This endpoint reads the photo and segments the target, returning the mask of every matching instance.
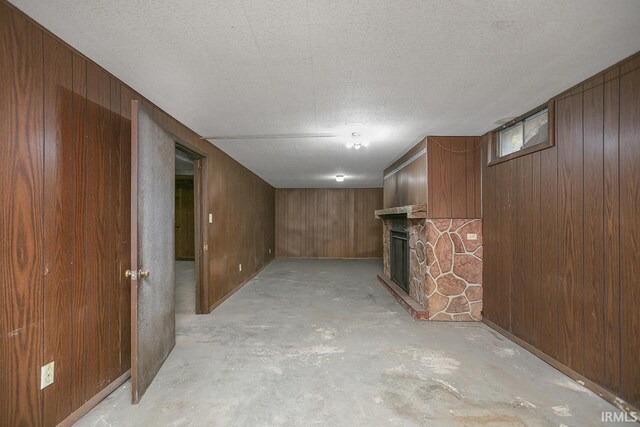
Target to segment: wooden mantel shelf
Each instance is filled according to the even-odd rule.
[[[405,217],[411,219],[422,219],[427,218],[427,209],[426,204],[420,204],[416,205],[409,205],[405,206],[388,208],[375,211],[375,217],[380,219],[386,217]]]

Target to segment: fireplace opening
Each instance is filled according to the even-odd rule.
[[[408,284],[409,280],[408,273],[409,261],[408,232],[404,231],[391,230],[390,271],[391,279],[409,294],[409,288]]]

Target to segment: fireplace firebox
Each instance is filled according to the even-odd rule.
[[[390,268],[391,280],[392,280],[408,293],[409,293],[409,271],[408,273],[409,262],[408,231],[391,230],[390,249]]]

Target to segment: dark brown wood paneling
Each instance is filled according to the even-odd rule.
[[[176,259],[189,260],[195,260],[194,211],[194,177],[189,175],[176,176],[175,197],[175,255]]]
[[[515,171],[512,204],[512,224],[515,228],[512,242],[513,264],[517,267],[512,270],[512,288],[511,292],[512,304],[511,327],[513,333],[520,337],[534,337],[534,315],[533,311],[534,305],[533,297],[535,284],[533,281],[536,269],[532,267],[537,260],[533,260],[533,214],[537,211],[534,201],[532,184],[533,176],[533,155],[518,158],[514,160]]]
[[[447,147],[449,150],[448,154],[449,162],[448,168],[449,172],[448,183],[450,187],[450,192],[449,194],[451,203],[449,214],[456,212],[458,217],[467,217],[467,196],[468,192],[467,185],[467,167],[466,163],[467,151],[467,138],[464,137],[460,138],[451,139]],[[436,166],[429,164],[431,170]],[[436,139],[433,139],[429,142],[432,144]],[[473,169],[473,164],[469,166]],[[436,202],[432,202],[435,206]]]
[[[561,254],[558,273],[560,278],[560,283],[563,306],[559,312],[560,340],[558,359],[582,374],[583,368],[581,346],[583,335],[582,293],[584,292],[583,283],[583,187],[584,179],[583,172],[582,93],[577,94],[557,101],[556,105],[557,113],[558,176],[558,219],[561,232],[559,239],[559,254]]]
[[[509,181],[502,201],[503,213],[503,231],[502,242],[505,248],[504,253],[509,253],[509,265],[505,265],[503,272],[505,281],[509,284],[509,288],[508,292],[505,296],[505,304],[510,307],[509,320],[510,329],[514,331],[514,319],[520,314],[514,313],[517,309],[513,306],[514,294],[518,292],[519,283],[515,283],[518,276],[518,272],[524,266],[517,264],[518,255],[518,238],[520,231],[518,227],[518,173],[519,168],[517,162],[509,163],[508,170]]]
[[[467,200],[466,198],[467,214],[468,217],[481,217],[482,210],[481,205],[481,159],[482,145],[479,138],[471,137],[467,137],[465,158],[466,186]]]
[[[637,254],[640,250],[640,209],[637,201],[640,195],[640,53],[555,97],[555,128],[556,146],[490,167],[483,165],[484,306],[484,312],[487,319],[558,361],[568,368],[637,407],[640,403],[640,370],[634,356],[640,353],[639,316],[640,292],[636,282],[640,271]],[[483,144],[488,144],[490,133],[483,137]]]
[[[361,224],[362,226],[362,233],[358,239],[361,245],[358,255],[365,258],[381,256],[383,250],[382,246],[382,242],[378,236],[380,232],[380,225],[375,217],[370,217],[370,212],[377,210],[380,205],[381,200],[381,196],[379,191],[375,189],[364,190],[363,199],[362,218],[364,219]]]
[[[2,340],[0,353],[0,425],[40,425],[42,421],[42,402],[40,390],[40,368],[42,360],[42,343],[43,281],[42,277],[43,237],[43,138],[43,35],[32,24],[0,3],[0,68],[2,75],[0,82],[0,198],[0,262],[1,267],[0,290],[0,336]]]
[[[428,203],[427,201],[428,216],[435,218],[450,218],[452,197],[451,170],[450,152],[442,145],[444,141],[442,138],[435,139],[429,139],[427,156],[428,168],[428,176],[427,180],[428,188]]]
[[[620,214],[619,203],[620,199],[619,166],[619,88],[618,69],[606,75],[604,87],[604,116],[603,131],[604,145],[603,149],[604,213],[604,236],[603,240],[604,274],[604,310],[605,348],[603,357],[605,362],[603,384],[612,390],[619,390],[620,380],[620,318],[619,314],[620,300],[620,266],[619,259],[620,255],[619,224]]]
[[[122,147],[123,143],[120,139],[121,113],[121,85],[112,77],[110,83],[110,133],[109,137],[110,161],[110,202],[109,206],[110,230],[111,239],[108,243],[110,248],[109,271],[110,276],[107,285],[107,293],[109,302],[108,317],[108,345],[109,351],[107,354],[108,384],[120,376],[121,337],[120,310],[122,283],[125,282],[123,264],[129,253],[123,252],[121,244],[123,223],[129,219],[121,215],[123,202],[120,175],[122,164]]]
[[[109,312],[111,303],[109,289],[112,285],[113,269],[109,262],[112,258],[110,242],[112,237],[110,227],[112,218],[109,212],[111,200],[110,157],[111,153],[110,128],[110,76],[91,61],[87,65],[87,102],[86,155],[87,167],[83,179],[83,192],[87,195],[86,200],[85,238],[87,242],[84,253],[86,269],[84,271],[88,310],[85,325],[84,362],[86,366],[86,388],[84,400],[87,401],[108,383],[108,363],[105,349],[109,349]]]
[[[540,152],[541,161],[540,188],[541,247],[539,264],[541,269],[539,278],[540,297],[537,314],[540,320],[540,329],[538,345],[540,349],[550,356],[557,358],[559,341],[558,312],[560,302],[558,296],[558,269],[559,265],[558,250],[558,240],[555,236],[559,235],[557,204],[557,146]],[[496,186],[501,187],[500,183],[494,181]],[[485,229],[484,239],[489,230]]]
[[[513,254],[511,245],[513,233],[512,218],[513,220],[512,209],[513,205],[512,200],[513,191],[514,167],[514,162],[509,162],[496,166],[496,182],[501,181],[503,185],[495,187],[497,201],[496,206],[497,212],[496,229],[498,250],[502,257],[498,265],[496,279],[502,288],[498,293],[499,297],[499,306],[505,308],[500,315],[501,325],[504,325],[505,329],[511,330],[511,315],[512,311],[511,300],[512,280],[511,273],[513,262]]]
[[[44,181],[44,328],[47,332],[44,336],[43,364],[55,362],[56,381],[43,391],[44,406],[42,418],[53,424],[59,423],[71,412],[71,372],[73,368],[71,332],[73,321],[71,300],[72,296],[73,262],[73,235],[75,204],[75,149],[73,128],[64,124],[73,122],[73,84],[72,75],[73,55],[63,44],[46,34],[44,40],[44,136],[44,173],[46,177]]]
[[[283,258],[382,258],[382,222],[374,217],[374,211],[382,208],[382,189],[276,189],[276,233],[278,241],[276,256]]]
[[[637,68],[620,77],[619,133],[620,219],[620,279],[621,373],[620,389],[622,396],[639,406],[640,400],[640,364],[637,359],[640,352],[640,286],[638,280],[640,276],[640,154],[640,69]]]
[[[207,156],[204,212],[214,213],[214,224],[205,228],[203,241],[210,247],[203,255],[206,311],[272,259],[275,252],[275,189],[242,166],[35,23],[7,3],[0,1],[0,45],[2,129],[0,190],[2,195],[0,233],[2,248],[2,349],[0,353],[0,425],[55,425],[118,380],[130,369],[130,282],[122,275],[129,266],[130,170],[130,106],[133,99],[141,100],[151,111],[154,117],[180,140]],[[55,382],[40,392],[40,365],[55,360]],[[242,262],[243,272],[237,270]]]
[[[348,219],[343,216],[343,204],[340,196],[343,191],[336,189],[328,189],[327,200],[328,205],[327,208],[328,215],[327,228],[327,256],[331,258],[338,258],[343,256],[341,251],[342,241],[344,234],[342,230],[344,226],[344,221]],[[296,226],[293,234],[290,234],[294,240],[299,240],[303,238],[304,227],[299,218],[295,218],[294,223]],[[298,248],[294,247],[290,256],[296,256]],[[294,203],[299,203],[293,196]],[[294,196],[297,190],[293,190]]]
[[[512,260],[514,267],[511,273],[511,331],[517,336],[526,336],[525,327],[526,315],[524,312],[524,307],[526,303],[525,292],[528,285],[525,266],[526,262],[526,252],[524,249],[527,243],[524,228],[527,203],[526,193],[527,177],[527,169],[526,167],[528,158],[517,158],[512,164],[514,173],[511,189],[510,205],[511,205],[511,228],[510,233],[513,237],[510,242],[512,255]]]
[[[583,162],[585,171],[583,184],[584,192],[584,200],[583,213],[584,217],[583,234],[584,242],[583,265],[583,313],[584,347],[591,350],[584,353],[584,376],[602,384],[604,371],[604,348],[605,340],[603,303],[604,305],[604,255],[603,251],[604,235],[604,225],[603,216],[604,212],[603,171],[604,160],[603,153],[603,79],[599,79],[599,84],[585,91],[583,95]]]
[[[87,212],[86,192],[84,190],[84,179],[87,169],[86,149],[87,141],[85,136],[86,132],[86,60],[74,53],[73,60],[73,116],[72,126],[73,130],[73,141],[75,148],[75,175],[74,180],[75,206],[73,235],[74,239],[74,250],[73,255],[74,269],[77,273],[73,277],[72,312],[73,316],[72,335],[72,355],[74,367],[71,373],[72,390],[71,401],[72,410],[80,407],[85,401],[85,382],[86,366],[84,362],[85,334],[85,324],[88,310],[85,274],[85,251],[87,243],[85,236],[85,227]]]
[[[495,323],[500,322],[497,318],[500,314],[498,293],[504,288],[497,285],[497,259],[493,257],[483,259],[483,276],[485,277],[483,288],[483,317],[488,319]],[[482,162],[482,174],[484,181],[484,196],[482,200],[483,208],[483,228],[486,230],[494,230],[497,225],[497,215],[495,185],[495,179],[494,177],[496,169],[487,167],[486,162]],[[497,233],[483,233],[483,253],[497,253]],[[486,135],[482,137],[482,159],[487,159],[490,135]]]
[[[428,191],[427,209],[430,218],[481,218],[481,194],[480,187],[481,183],[480,164],[481,150],[480,137],[453,137],[429,136],[427,140],[427,149],[428,175],[427,179]]]
[[[530,197],[530,206],[527,213],[527,218],[530,220],[527,228],[531,240],[528,243],[530,247],[530,255],[528,261],[529,272],[531,272],[529,280],[529,288],[527,294],[529,305],[527,312],[529,330],[533,337],[533,343],[538,346],[541,340],[541,336],[544,332],[541,317],[539,313],[541,309],[540,304],[541,296],[541,272],[543,268],[541,261],[542,240],[545,238],[542,232],[541,199],[541,192],[540,188],[541,180],[541,152],[536,152],[531,155],[531,177],[529,185]]]
[[[317,192],[318,214],[318,232],[317,236],[318,242],[318,256],[322,258],[329,256],[328,251],[329,231],[332,226],[329,217],[329,189],[318,189]],[[276,234],[283,236],[289,234],[277,231],[285,228],[276,228]],[[281,205],[276,205],[276,212],[280,211],[279,206]],[[279,197],[286,197],[283,192]],[[277,195],[281,190],[276,190]],[[286,223],[280,225],[286,227]]]

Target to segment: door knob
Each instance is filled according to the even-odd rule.
[[[142,277],[147,278],[151,275],[150,274],[149,270],[144,270],[144,271],[140,269],[137,272],[132,270],[126,270],[125,273],[125,277],[130,278],[133,280],[137,280]]]

